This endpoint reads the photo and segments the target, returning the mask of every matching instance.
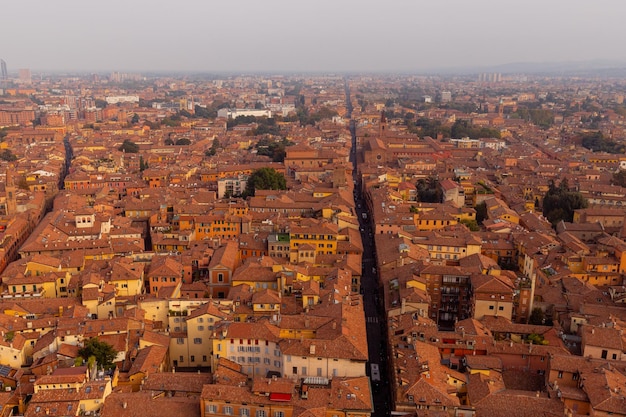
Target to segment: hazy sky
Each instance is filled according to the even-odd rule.
[[[6,61],[10,72],[29,67],[35,72],[45,70],[94,71],[300,71],[416,71],[443,68],[506,64],[514,62],[549,62],[606,59],[626,62],[626,34],[623,21],[626,14],[626,1],[622,0],[396,0],[120,0],[17,0],[1,2],[0,57]]]

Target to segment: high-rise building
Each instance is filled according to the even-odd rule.
[[[31,82],[31,73],[30,69],[19,69],[19,81],[22,83],[26,84],[30,84]]]
[[[4,60],[0,59],[0,80],[7,80],[8,78],[8,74],[6,62]]]

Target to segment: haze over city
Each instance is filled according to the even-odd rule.
[[[626,11],[626,4],[617,0],[604,1],[600,3],[583,1],[555,1],[497,2],[488,0],[468,1],[305,1],[270,0],[266,1],[212,2],[184,0],[175,2],[138,0],[129,2],[117,0],[97,4],[73,0],[42,2],[33,0],[3,3],[3,22],[0,26],[0,56],[8,63],[10,71],[28,67],[36,71],[182,71],[215,72],[236,71],[255,72],[262,71],[347,72],[426,71],[485,68],[512,63],[546,63],[602,60],[602,65],[624,67],[626,55],[620,43],[624,40],[621,18]]]
[[[0,6],[0,417],[566,417],[626,416],[626,56],[623,46],[624,2],[445,0],[346,0],[130,1],[19,0]]]

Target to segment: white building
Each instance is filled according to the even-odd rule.
[[[139,102],[139,97],[137,96],[132,96],[128,95],[130,96],[108,96],[104,99],[108,104],[112,104],[128,102]]]
[[[224,198],[227,192],[229,196],[237,196],[241,195],[246,188],[248,176],[246,175],[241,175],[237,177],[225,178],[218,180],[218,198]]]
[[[272,114],[270,110],[260,109],[218,109],[218,117],[222,117],[230,119],[234,119],[240,116],[244,116],[263,117],[271,118]]]

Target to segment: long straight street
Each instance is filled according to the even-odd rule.
[[[376,267],[376,252],[369,214],[366,209],[361,191],[361,182],[358,174],[357,157],[356,125],[354,120],[350,120],[350,128],[352,140],[351,159],[353,165],[354,195],[357,216],[359,220],[363,247],[361,286],[363,298],[369,354],[368,372],[370,376],[374,406],[374,417],[384,417],[390,415],[390,402],[391,394],[390,390],[387,365],[387,343],[386,322],[382,296],[380,290]],[[346,80],[346,99],[349,117],[352,110],[349,87]],[[378,369],[378,375],[372,375],[372,366]]]

